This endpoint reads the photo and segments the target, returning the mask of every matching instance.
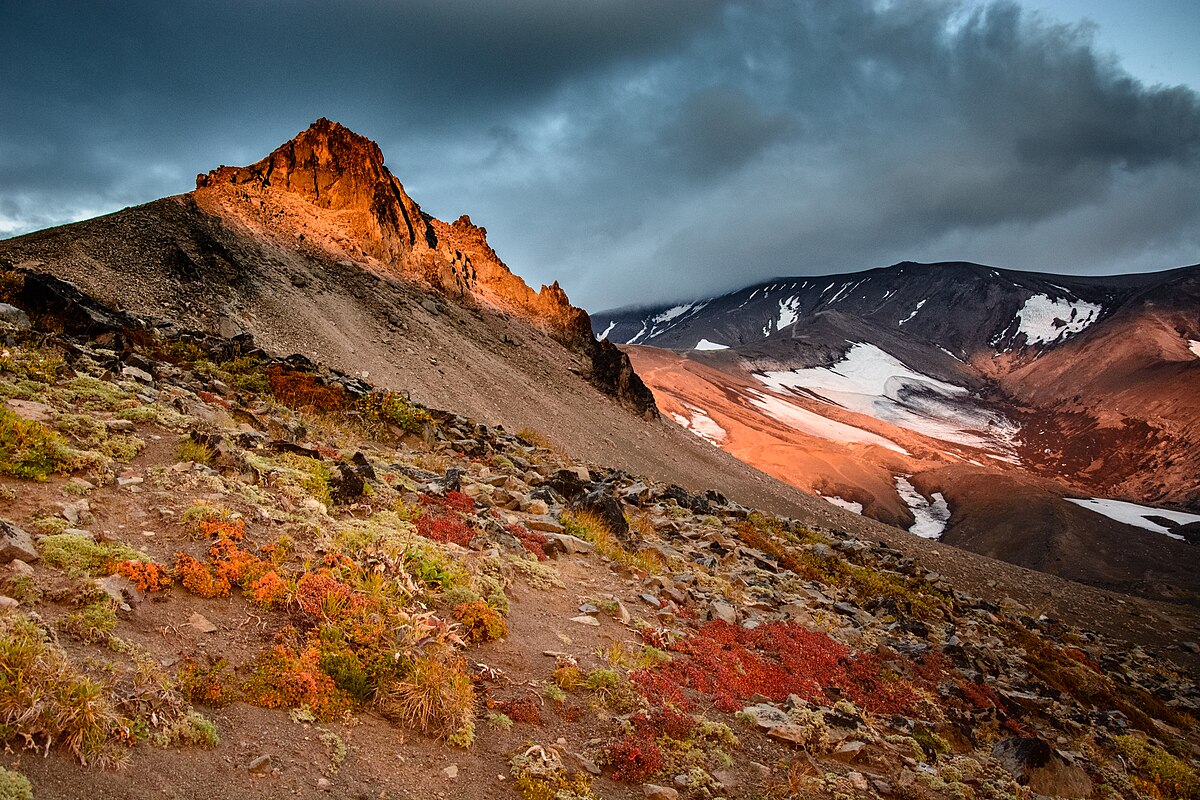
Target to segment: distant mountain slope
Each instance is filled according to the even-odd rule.
[[[593,314],[593,330],[617,344],[639,344],[690,350],[706,339],[705,350],[716,346],[751,347],[782,335],[796,339],[797,323],[828,311],[897,331],[925,343],[945,348],[962,359],[977,352],[1045,347],[1066,341],[1129,303],[1152,297],[1169,298],[1179,287],[1194,301],[1198,267],[1186,267],[1165,272],[1103,277],[1060,276],[996,269],[976,264],[957,262],[926,264],[907,263],[842,275],[776,279],[718,297],[667,306],[600,311]]]
[[[1158,273],[1092,278],[1023,273],[964,263],[923,265],[907,263],[850,275],[774,280],[722,296],[671,306],[595,313],[594,330],[624,344],[665,414],[704,439],[787,482],[872,517],[1021,564],[1099,583],[1139,583],[1148,591],[1182,595],[1162,584],[1199,585],[1176,567],[1196,564],[1196,549],[1160,535],[1200,510],[1200,266]],[[1161,526],[1101,515],[1092,507],[1063,502],[1063,496],[1113,498],[1172,506],[1192,514]]]

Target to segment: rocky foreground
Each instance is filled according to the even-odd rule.
[[[0,733],[6,741],[0,797],[394,797],[461,797],[1200,798],[1197,684],[1141,651],[1008,604],[971,597],[895,549],[740,506],[715,491],[697,493],[569,458],[534,430],[513,433],[434,409],[295,356],[281,359],[256,348],[249,336],[221,340],[107,309],[53,280],[10,270],[0,276],[5,345],[0,361],[0,562]]]

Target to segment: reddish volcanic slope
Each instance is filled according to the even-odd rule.
[[[1090,279],[1010,273],[972,265],[902,265],[855,275],[779,280],[721,297],[668,307],[595,314],[595,328],[625,345],[637,370],[651,387],[664,415],[716,446],[782,480],[867,516],[1005,560],[1070,577],[1185,600],[1197,599],[1197,525],[1184,525],[1200,516],[1200,268],[1153,275]],[[1117,504],[1075,504],[1063,498],[1114,498],[1151,505],[1130,518]]]

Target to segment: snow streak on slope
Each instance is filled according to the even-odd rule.
[[[603,332],[596,337],[598,340],[602,340],[608,337],[609,334],[617,324],[615,320],[611,320],[610,322]]]
[[[754,374],[755,378],[776,392],[802,394],[942,440],[987,450],[1004,460],[1013,460],[1018,426],[1002,415],[981,407],[966,388],[947,383],[915,371],[873,344],[854,343],[840,362],[830,366]]]
[[[830,419],[781,399],[751,389],[752,396],[747,398],[751,404],[771,417],[800,432],[828,440],[854,443],[873,444],[902,454],[909,455],[908,451],[894,442],[880,435]]]
[[[1042,293],[1029,298],[1017,313],[1019,324],[1017,332],[1026,334],[1026,343],[1031,345],[1037,343],[1052,343],[1076,333],[1080,332],[1096,321],[1102,309],[1100,305],[1078,300],[1052,299]]]
[[[828,502],[834,505],[861,516],[863,512],[863,504],[855,501],[850,501],[835,495],[823,495],[819,492],[815,493]]]
[[[713,445],[719,446],[726,436],[726,431],[717,424],[704,409],[685,403],[685,409],[691,413],[690,418],[679,414],[671,414],[678,424]]]
[[[917,304],[913,311],[906,318],[899,321],[898,324],[902,326],[907,322],[913,319],[925,304],[926,304],[927,300],[923,299],[917,303]]]
[[[944,531],[951,514],[944,496],[939,492],[934,492],[928,500],[903,476],[895,476],[895,482],[897,491],[915,517],[914,523],[908,531],[923,538],[938,539]]]
[[[1171,532],[1168,527],[1154,521],[1151,517],[1166,519],[1181,525],[1200,521],[1200,515],[1155,508],[1122,501],[1097,498],[1083,499],[1065,498],[1070,502],[1103,515],[1118,522],[1142,528],[1152,532],[1164,534],[1175,539],[1184,540],[1184,536]]]
[[[702,337],[693,349],[699,351],[712,351],[730,349],[727,345],[717,343],[709,341],[709,340]]]

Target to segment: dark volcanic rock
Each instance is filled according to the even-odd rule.
[[[993,754],[1018,783],[1028,787],[1036,793],[1053,797],[1074,798],[1088,798],[1092,796],[1093,786],[1091,779],[1081,767],[1068,762],[1045,741],[1037,737],[1013,737],[997,743],[993,749]]]

